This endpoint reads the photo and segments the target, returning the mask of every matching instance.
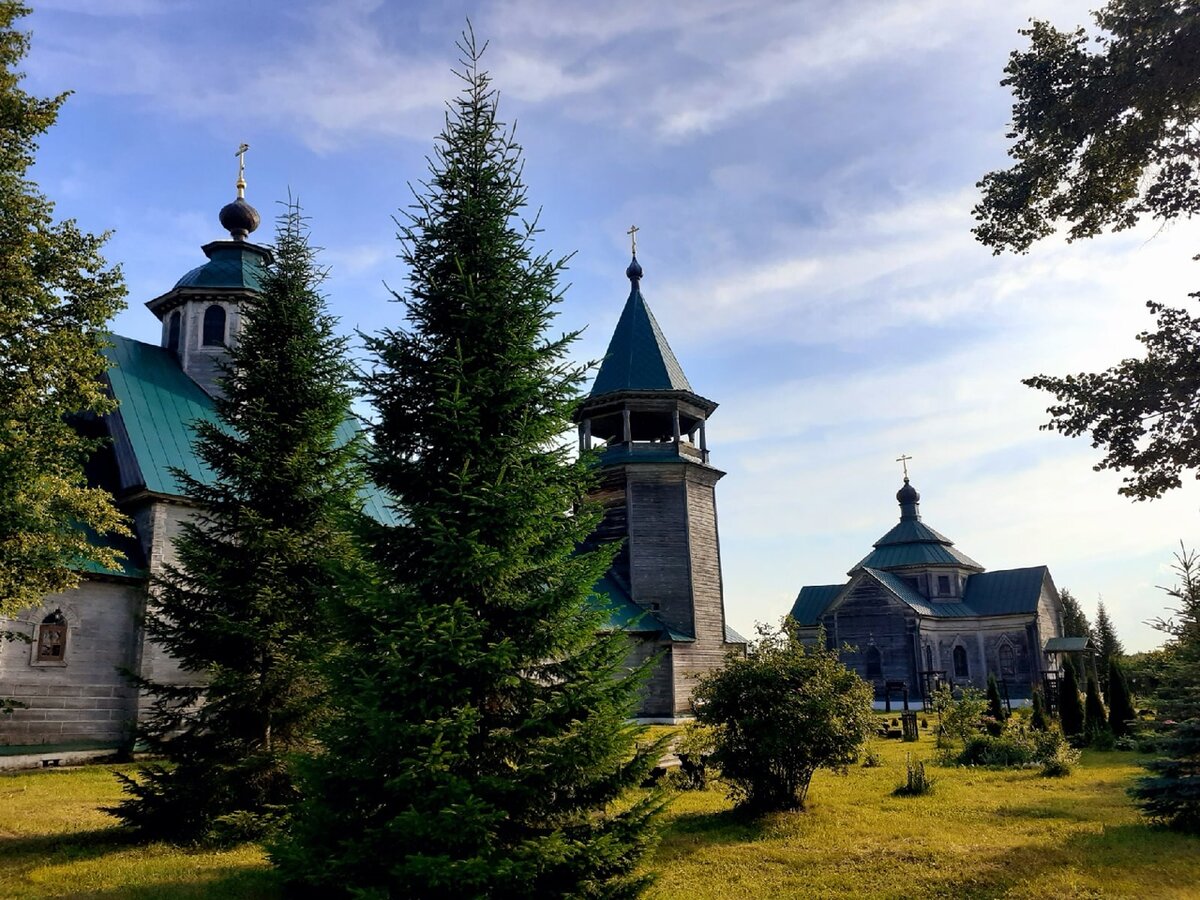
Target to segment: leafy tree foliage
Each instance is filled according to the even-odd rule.
[[[1095,629],[1097,656],[1097,666],[1102,690],[1107,695],[1110,686],[1109,679],[1110,663],[1124,656],[1124,648],[1117,635],[1114,627],[1102,600],[1098,603]]]
[[[306,792],[289,836],[271,851],[294,889],[323,897],[479,896],[614,897],[637,895],[648,879],[634,870],[651,840],[662,797],[632,793],[659,758],[660,746],[636,746],[641,729],[630,723],[641,685],[626,673],[627,638],[605,634],[588,598],[610,562],[613,550],[576,552],[598,523],[599,511],[586,502],[591,466],[563,443],[586,371],[566,359],[574,334],[546,337],[561,295],[556,283],[565,263],[531,251],[536,226],[519,218],[526,204],[518,145],[497,118],[496,96],[471,33],[461,43],[464,90],[450,106],[424,188],[401,228],[402,258],[410,269],[405,305],[408,325],[369,339],[377,364],[366,385],[377,409],[371,472],[394,499],[404,520],[368,535],[378,574],[375,589],[356,592],[339,618],[350,638],[330,666],[338,717],[324,734],[327,753],[307,769]]]
[[[980,183],[984,195],[975,209],[977,239],[996,250],[1024,251],[1060,224],[1069,224],[1068,240],[1131,227],[1144,216],[1165,221],[1194,215],[1200,208],[1200,8],[1197,0],[1110,0],[1095,16],[1099,32],[1093,43],[1083,29],[1065,33],[1040,20],[1025,30],[1030,48],[1012,52],[1003,84],[1013,89],[1012,168],[987,174]],[[1095,469],[1128,470],[1119,492],[1137,500],[1153,499],[1180,485],[1184,470],[1200,470],[1200,425],[1197,421],[1197,362],[1200,357],[1200,319],[1187,312],[1149,301],[1159,327],[1137,336],[1147,350],[1143,358],[1125,360],[1104,372],[1028,378],[1024,384],[1052,393],[1058,402],[1047,409],[1052,418],[1043,428],[1074,437],[1087,434],[1106,453]]]
[[[1047,22],[1035,20],[1021,33],[1030,39],[1028,50],[1012,52],[1002,83],[1014,93],[1010,156],[1017,160],[1010,169],[988,173],[980,183],[984,197],[975,209],[977,239],[997,251],[1026,251],[1035,240],[1051,235],[1057,223],[1070,223],[1069,239],[1093,237],[1107,228],[1129,229],[1144,215],[1163,220],[1194,214],[1200,207],[1200,137],[1195,128],[1200,112],[1200,5],[1194,0],[1111,0],[1094,15],[1100,33],[1092,40],[1083,28],[1063,33]]]
[[[68,417],[101,414],[114,409],[99,380],[107,365],[102,354],[107,321],[123,307],[124,286],[118,268],[107,268],[100,251],[106,237],[81,232],[73,220],[53,221],[53,205],[27,176],[34,161],[38,137],[53,125],[66,94],[46,99],[31,96],[20,88],[23,75],[15,69],[27,52],[30,38],[15,25],[29,10],[13,0],[0,0],[0,199],[0,617],[41,603],[46,594],[68,589],[78,584],[80,563],[90,561],[111,568],[119,562],[117,553],[90,545],[86,532],[129,534],[107,491],[87,486],[83,467],[98,442],[84,437]]]
[[[1073,667],[1064,667],[1063,673],[1058,686],[1059,696],[1059,713],[1060,723],[1064,734],[1068,736],[1074,736],[1082,734],[1085,728],[1085,710],[1080,694],[1076,672]]]
[[[1195,553],[1182,548],[1176,556],[1175,568],[1180,582],[1166,592],[1178,603],[1171,618],[1156,620],[1156,627],[1168,635],[1172,651],[1156,698],[1161,735],[1159,746],[1161,756],[1144,764],[1149,772],[1131,791],[1146,815],[1178,829],[1200,833],[1200,561]]]
[[[1109,659],[1108,672],[1108,687],[1107,696],[1109,707],[1109,726],[1114,735],[1121,736],[1130,733],[1130,723],[1137,717],[1123,667],[1117,656]]]
[[[1147,700],[1156,696],[1160,687],[1168,678],[1176,650],[1172,643],[1154,650],[1125,656],[1122,660],[1122,668],[1132,692],[1136,696]]]
[[[344,570],[353,571],[356,557],[349,532],[359,486],[360,442],[338,439],[351,401],[345,339],[337,336],[318,289],[322,278],[298,205],[290,205],[279,218],[274,261],[268,267],[258,299],[242,303],[243,328],[223,379],[224,395],[215,401],[220,424],[196,423],[196,450],[215,476],[210,484],[176,471],[187,493],[203,510],[174,541],[178,560],[154,586],[154,605],[147,619],[147,632],[191,674],[204,677],[204,687],[136,680],[156,701],[141,736],[172,765],[151,765],[134,778],[121,776],[129,796],[112,812],[150,838],[183,841],[260,837],[294,795],[288,756],[312,748],[313,731],[324,710],[323,682],[316,667],[330,630],[321,612]]]
[[[935,697],[935,704],[940,716],[939,745],[942,749],[948,749],[948,742],[956,742],[963,746],[981,729],[982,719],[988,708],[988,700],[978,689],[968,685],[962,687],[956,699],[949,685],[941,685]]]
[[[824,649],[823,641],[807,646],[796,637],[792,626],[778,632],[760,625],[757,640],[750,643],[745,658],[732,658],[723,669],[706,674],[694,690],[698,721],[718,728],[713,758],[738,805],[757,812],[804,807],[811,778],[819,767],[842,771],[854,760],[873,729],[872,688],[840,662],[837,651]]]

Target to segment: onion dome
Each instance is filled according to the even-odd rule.
[[[627,268],[626,274],[629,279],[636,284],[642,278],[643,272],[642,268],[635,255],[634,255],[630,264]]]
[[[245,240],[250,233],[257,229],[261,221],[260,213],[240,196],[236,200],[228,204],[221,209],[219,215],[219,220],[223,228],[227,229],[234,240]]]
[[[909,479],[905,476],[903,485],[896,495],[896,499],[901,505],[918,503],[920,499],[920,494],[910,483]]]

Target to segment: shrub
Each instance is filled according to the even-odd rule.
[[[1111,750],[1111,735],[1108,724],[1108,716],[1100,695],[1099,685],[1094,677],[1089,677],[1086,690],[1084,734],[1089,745],[1100,744],[1108,744]]]
[[[725,667],[702,678],[695,691],[698,722],[718,727],[713,758],[739,807],[762,811],[803,807],[812,776],[819,767],[843,771],[855,760],[874,727],[871,687],[839,661],[837,651],[819,645],[806,647],[795,635],[794,625],[786,624],[781,632],[760,625],[757,639],[749,645],[745,658],[731,658]]]
[[[978,690],[968,686],[962,689],[958,698],[954,697],[948,686],[943,686],[938,690],[935,700],[936,706],[940,713],[941,722],[938,738],[938,746],[945,749],[949,742],[957,742],[964,746],[968,739],[980,730],[982,719],[987,707],[986,701]]]
[[[919,761],[914,764],[910,754],[906,754],[906,781],[895,789],[894,796],[917,796],[930,793],[933,789],[934,781],[926,772],[924,761]]]
[[[1030,727],[1035,730],[1043,732],[1050,730],[1050,722],[1045,709],[1045,701],[1043,696],[1041,690],[1034,690],[1032,700],[1032,712],[1030,720]]]
[[[868,747],[863,755],[862,764],[863,768],[883,767],[882,757],[874,747]]]
[[[1080,751],[1069,746],[1064,741],[1055,751],[1054,753],[1042,761],[1041,776],[1046,777],[1064,777],[1070,774],[1078,763],[1080,756]]]
[[[1056,730],[1042,732],[1009,726],[1000,735],[977,734],[969,738],[955,761],[960,764],[1011,768],[1041,763],[1058,753],[1067,746],[1062,734]]]
[[[672,783],[681,790],[702,790],[707,787],[709,774],[709,763],[716,746],[716,729],[696,722],[686,724],[673,749],[680,762],[679,769],[673,774]]]
[[[1081,734],[1084,729],[1085,718],[1083,706],[1081,702],[1075,670],[1072,665],[1064,665],[1063,674],[1058,686],[1059,698],[1059,713],[1062,729],[1065,735],[1069,737]]]
[[[1132,699],[1123,667],[1115,657],[1109,660],[1108,682],[1109,686],[1109,728],[1118,737],[1129,734],[1132,722],[1136,719],[1136,713],[1133,707]]]
[[[988,714],[992,721],[986,724],[989,732],[995,735],[999,735],[1003,729],[1004,723],[1008,717],[1008,711],[1000,695],[999,687],[994,674],[989,674],[987,684],[986,694],[988,706]]]

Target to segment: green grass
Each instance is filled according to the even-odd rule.
[[[904,777],[904,754],[929,759],[934,748],[923,732],[920,743],[877,742],[884,764],[878,768],[854,767],[846,777],[824,772],[815,776],[806,811],[748,820],[731,811],[720,784],[707,791],[679,795],[670,810],[661,843],[649,866],[660,874],[650,896],[693,900],[780,897],[1106,898],[1111,897],[1200,898],[1200,838],[1177,835],[1143,823],[1124,792],[1137,769],[1131,754],[1086,752],[1080,769],[1064,779],[1043,779],[1034,771],[929,768],[936,782],[932,795],[909,798],[891,796]],[[17,899],[61,897],[134,898],[277,898],[279,894],[262,853],[253,845],[223,852],[129,845],[99,807],[115,802],[121,795],[110,765],[0,776],[0,897]]]

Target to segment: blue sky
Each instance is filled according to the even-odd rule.
[[[1182,305],[1194,285],[1196,224],[1150,227],[1078,244],[1052,238],[1024,257],[994,257],[969,235],[976,180],[1004,162],[1010,99],[999,84],[1007,53],[1024,41],[1016,32],[1033,15],[1069,28],[1087,22],[1088,2],[1053,2],[642,2],[228,2],[224,0],[44,0],[26,23],[34,37],[26,88],[42,94],[74,90],[55,129],[43,140],[35,176],[59,209],[93,231],[114,230],[107,256],[124,267],[131,307],[116,320],[117,332],[156,343],[159,324],[142,306],[203,259],[198,246],[221,235],[215,212],[234,196],[236,146],[247,141],[247,196],[269,220],[255,236],[269,242],[276,201],[298,195],[329,268],[328,300],[346,330],[372,331],[400,320],[385,284],[404,289],[392,216],[409,203],[408,183],[421,180],[446,99],[456,90],[453,44],[467,17],[490,46],[484,61],[500,90],[502,119],[517,122],[531,203],[542,208],[540,248],[574,253],[560,325],[587,328],[576,349],[581,360],[601,356],[628,291],[628,226],[638,224],[643,291],[697,392],[721,403],[708,428],[714,463],[729,473],[717,488],[727,615],[740,632],[783,616],[802,584],[835,583],[895,521],[900,453],[907,453],[925,519],[989,569],[1043,564],[1092,611],[1101,595],[1129,649],[1147,649],[1161,639],[1144,622],[1163,613],[1173,551],[1194,541],[1198,492],[1192,484],[1153,504],[1118,497],[1119,476],[1091,471],[1100,455],[1085,442],[1038,431],[1048,399],[1020,385],[1021,376],[1099,369],[1136,352],[1149,298]]]

